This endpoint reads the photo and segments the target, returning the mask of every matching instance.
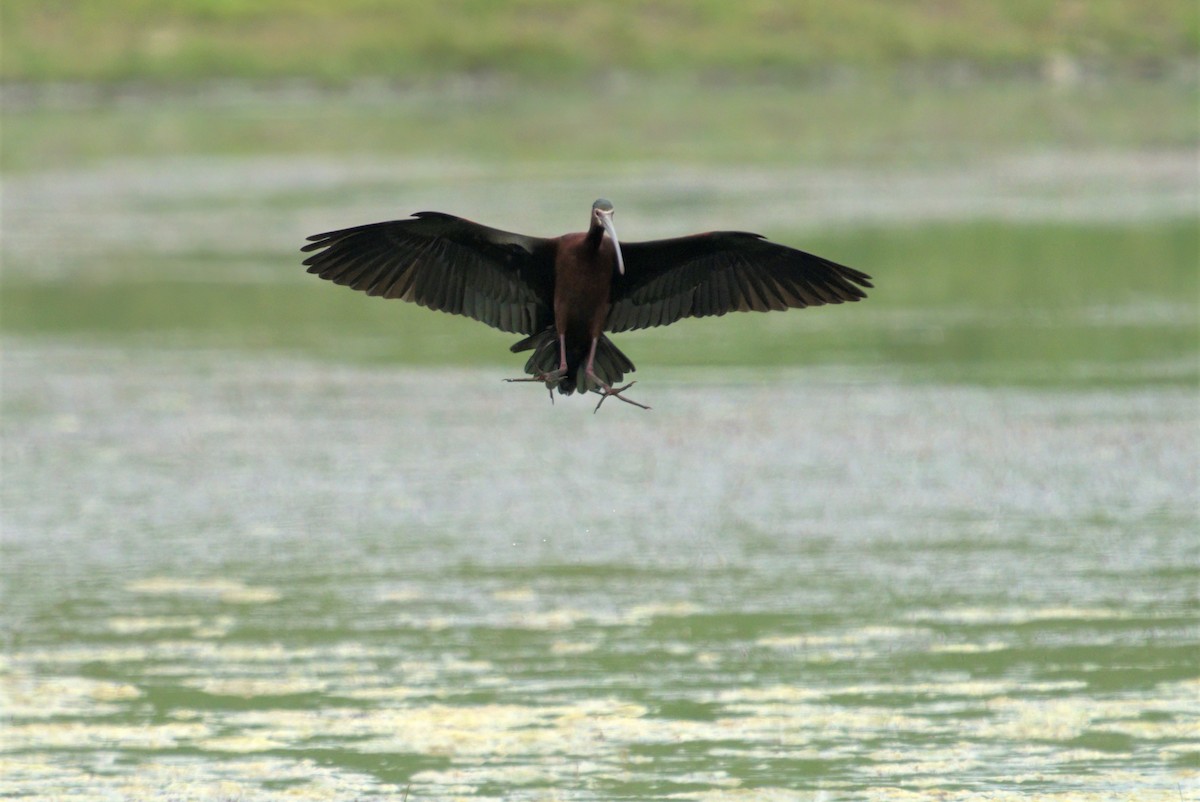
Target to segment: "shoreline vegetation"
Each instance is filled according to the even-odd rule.
[[[266,0],[250,4],[203,0],[116,0],[102,4],[48,4],[39,0],[7,0],[0,9],[0,83],[6,86],[199,84],[233,80],[273,83],[304,82],[317,87],[343,87],[365,80],[397,86],[424,86],[449,81],[529,81],[554,83],[686,75],[705,81],[828,83],[861,73],[892,74],[919,82],[1017,78],[1069,85],[1099,77],[1158,80],[1178,75],[1194,78],[1200,59],[1200,6],[1187,0],[1150,0],[1140,3],[1046,3],[1036,0],[989,5],[956,0],[923,0],[902,4],[868,0],[831,4],[658,0],[650,4],[619,0],[596,4],[573,0],[529,0],[513,5],[472,0],[406,1],[350,0],[336,4]]]

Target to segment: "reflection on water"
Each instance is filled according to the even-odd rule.
[[[490,372],[366,369],[203,352],[123,351],[11,340],[4,351],[4,730],[0,793],[23,798],[245,800],[322,799],[802,799],[1193,798],[1200,790],[1200,627],[1197,547],[1200,420],[1191,388],[1063,391],[995,390],[903,383],[842,371],[647,376],[638,388],[655,410],[602,409],[572,398],[551,406],[539,388],[504,385]]]

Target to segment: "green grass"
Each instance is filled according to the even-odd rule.
[[[0,13],[0,79],[28,81],[172,81],[238,77],[269,78],[301,77],[338,82],[365,75],[421,80],[450,73],[493,72],[549,78],[623,70],[660,73],[681,70],[810,72],[838,64],[871,68],[969,61],[986,69],[1041,68],[1051,59],[1067,57],[1081,63],[1159,69],[1179,59],[1194,59],[1200,49],[1200,12],[1190,0],[1103,1],[1064,4],[1034,0],[983,3],[960,0],[857,0],[842,3],[708,0],[603,0],[524,0],[502,4],[485,0],[346,0],[334,4],[320,0],[114,0],[102,3],[6,0]]]

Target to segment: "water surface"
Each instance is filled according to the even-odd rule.
[[[223,352],[112,348],[11,338],[4,350],[5,720],[0,791],[13,798],[144,799],[694,799],[1189,799],[1200,791],[1200,550],[1197,546],[1200,421],[1192,389],[996,390],[904,381],[850,370],[646,374],[634,390],[654,411],[568,399],[551,405],[541,388],[501,384],[501,372],[346,366]]]

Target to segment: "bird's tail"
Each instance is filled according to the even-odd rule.
[[[529,350],[533,351],[525,366],[525,372],[532,376],[546,375],[558,369],[560,364],[559,340],[555,330],[551,327],[527,337],[511,346],[511,351],[515,353]],[[597,344],[594,371],[601,380],[610,386],[618,384],[627,372],[633,372],[636,368],[629,358],[615,346],[607,336],[602,334]],[[588,348],[572,349],[567,352],[567,374],[556,386],[561,394],[568,395],[577,391],[584,392],[593,389],[585,374]]]

